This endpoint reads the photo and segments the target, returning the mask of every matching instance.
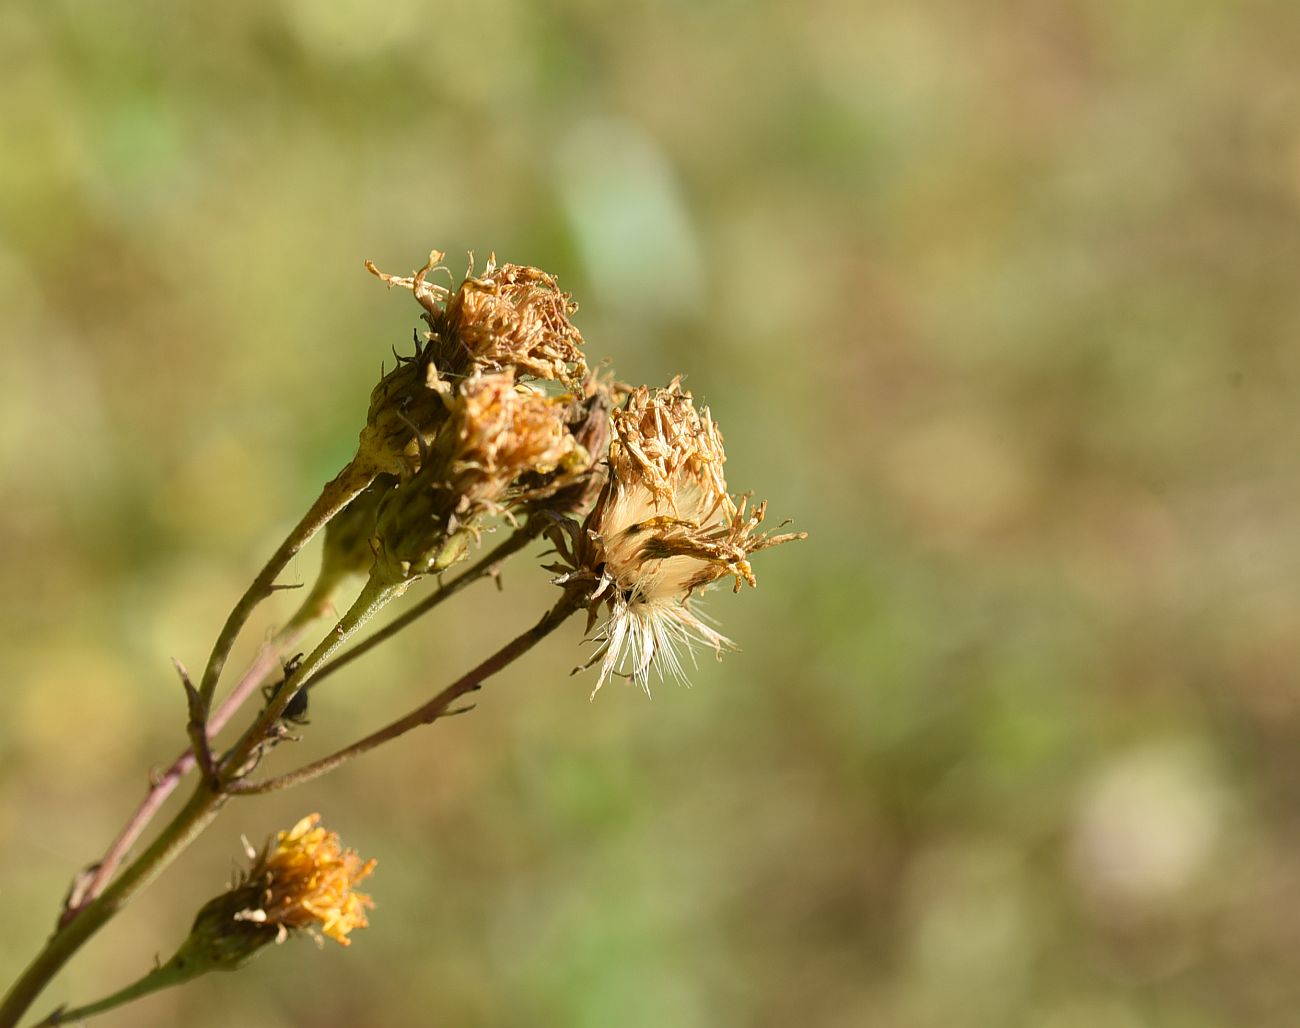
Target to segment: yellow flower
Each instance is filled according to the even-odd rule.
[[[319,826],[320,814],[310,814],[286,832],[282,832],[256,856],[244,882],[233,891],[252,901],[233,914],[233,920],[274,929],[278,942],[294,931],[317,932],[347,946],[350,931],[368,926],[365,910],[373,906],[370,897],[353,889],[374,870],[376,860],[363,861],[353,850],[343,848],[337,835]]]

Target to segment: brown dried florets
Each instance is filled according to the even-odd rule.
[[[535,503],[561,489],[588,471],[592,460],[570,431],[569,418],[575,402],[572,396],[553,397],[516,382],[513,370],[473,376],[446,394],[447,424],[424,460],[421,472],[391,492],[380,510],[376,534],[380,573],[395,583],[422,574],[441,571],[463,555],[467,536],[477,536],[482,517]]]
[[[534,389],[517,384],[511,371],[469,378],[449,399],[451,439],[454,450],[452,473],[483,484],[482,492],[498,496],[523,473],[546,474],[575,457],[579,448],[566,423],[565,413],[571,397],[550,397]]]
[[[448,302],[440,326],[446,339],[458,342],[472,354],[475,364],[487,370],[514,368],[523,375],[575,384],[588,375],[580,335],[569,316],[578,310],[570,295],[561,291],[555,277],[534,267],[506,264],[497,267],[493,254],[481,275],[469,274]]]
[[[611,418],[608,481],[583,526],[552,534],[566,561],[560,581],[568,584],[581,579],[590,580],[589,631],[604,607],[609,614],[594,635],[599,647],[591,663],[602,662],[596,690],[614,673],[627,674],[646,689],[652,667],[682,678],[677,646],[705,642],[719,655],[731,642],[699,619],[690,607],[691,594],[723,577],[733,576],[737,592],[743,583],[756,584],[748,558],[752,552],[798,538],[804,533],[772,535],[757,532],[765,516],[765,502],[751,508],[744,499],[738,505],[727,491],[722,469],[725,458],[721,435],[706,409],[697,410],[677,378],[665,389],[638,388]]]
[[[697,491],[710,507],[729,503],[723,468],[725,457],[721,433],[713,422],[708,409],[696,410],[690,393],[682,389],[679,375],[664,389],[652,390],[644,385],[632,390],[622,408],[611,413],[613,434],[610,447],[611,477],[629,486],[635,484],[650,490],[656,501],[677,512],[678,492],[687,485],[693,499]]]
[[[410,278],[385,275],[368,261],[367,268],[390,285],[410,289],[423,308],[430,331],[427,350],[440,374],[449,377],[512,369],[520,376],[559,381],[573,387],[587,377],[588,371],[581,348],[583,339],[569,317],[578,310],[570,295],[561,291],[554,276],[534,267],[510,264],[498,265],[493,254],[480,274],[475,274],[472,267],[455,291],[428,281],[429,273],[441,269],[442,253],[435,251],[427,264]]]

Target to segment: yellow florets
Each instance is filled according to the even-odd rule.
[[[369,925],[364,911],[373,905],[370,897],[353,889],[374,870],[376,860],[363,861],[353,850],[343,848],[337,835],[319,826],[320,814],[312,814],[299,821],[292,829],[281,833],[258,854],[241,889],[255,891],[256,903],[236,912],[233,919],[274,928],[281,939],[291,931],[317,932],[347,946],[349,932]]]

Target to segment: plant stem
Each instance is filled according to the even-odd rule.
[[[139,891],[173,861],[215,817],[227,796],[203,780],[190,800],[147,849],[110,884],[101,895],[85,907],[79,915],[57,930],[0,1004],[0,1028],[14,1028],[24,1012],[68,959]],[[281,689],[223,763],[224,782],[236,776],[263,741],[302,682],[378,610],[407,587],[376,580],[372,577],[351,607],[289,680],[289,686]]]
[[[538,537],[545,523],[538,517],[519,528],[474,564],[367,639],[324,665],[312,678],[313,685],[373,649],[473,582],[496,574],[507,559]],[[60,926],[75,918],[105,887],[130,850],[183,779],[195,766],[195,754],[191,748],[176,757],[166,770],[152,782],[146,795],[96,866],[86,886],[61,915]],[[281,656],[299,640],[308,625],[332,605],[338,590],[320,591],[320,582],[272,641],[263,646],[236,686],[213,713],[208,723],[209,738],[216,736],[249,697],[280,666]]]
[[[195,753],[192,748],[178,755],[164,773],[154,778],[144,799],[130,817],[98,863],[88,883],[60,915],[60,926],[75,918],[88,903],[101,893],[132,847],[183,779],[196,765]],[[330,607],[333,593],[327,597],[315,590],[270,643],[263,646],[236,686],[208,720],[208,738],[215,737],[256,689],[280,666],[281,655],[301,638],[309,624]]]
[[[447,708],[458,698],[479,688],[485,680],[524,654],[563,623],[579,606],[578,594],[570,591],[534,626],[514,639],[421,706],[363,739],[328,756],[286,774],[254,783],[234,783],[227,791],[237,795],[261,794],[280,790],[310,781],[361,755],[422,725],[431,723],[447,713]]]
[[[513,533],[453,580],[442,586],[370,636],[325,664],[313,677],[311,685],[315,687],[326,677],[341,669],[404,629],[460,590],[480,578],[495,575],[507,559],[533,541],[545,527],[541,518],[534,518]]]
[[[245,767],[264,741],[272,735],[276,724],[293,698],[328,660],[350,637],[391,600],[401,595],[409,585],[409,580],[394,584],[372,575],[352,605],[337,624],[277,691],[263,710],[220,763],[219,778],[223,787],[245,774]]]
[[[350,462],[339,474],[326,485],[317,499],[261,570],[232,610],[214,646],[199,687],[199,700],[205,713],[210,710],[221,672],[239,634],[256,606],[274,591],[274,580],[293,557],[340,511],[373,481],[375,474]]]
[[[37,1023],[33,1028],[49,1028],[75,1021],[80,1021],[115,1008],[163,989],[183,984],[203,973],[207,968],[189,967],[173,959],[167,963],[157,967],[135,982],[100,1000],[74,1009],[58,1008],[42,1021]]]
[[[0,1028],[15,1028],[22,1015],[54,976],[77,951],[141,889],[151,882],[213,820],[226,798],[201,782],[193,796],[153,843],[95,900],[86,906],[79,916],[56,931],[33,961],[13,985],[0,1004]]]

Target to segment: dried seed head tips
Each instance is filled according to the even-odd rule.
[[[569,317],[578,310],[570,295],[561,291],[555,277],[537,268],[511,264],[497,265],[493,255],[479,275],[471,268],[460,285],[453,290],[429,282],[429,274],[442,268],[442,253],[434,251],[425,267],[409,278],[385,275],[367,261],[368,269],[390,285],[409,289],[423,308],[430,330],[426,350],[440,374],[449,377],[513,369],[521,377],[556,380],[574,387],[589,373],[581,349],[583,339]]]
[[[375,860],[364,861],[352,850],[343,848],[337,835],[319,826],[319,815],[313,813],[268,842],[260,852],[248,851],[253,865],[233,883],[231,889],[207,903],[198,913],[190,935],[170,963],[184,966],[188,973],[238,968],[268,943],[284,941],[290,934],[305,933],[320,939],[325,936],[347,947],[351,931],[368,925],[365,911],[374,905],[368,895],[355,891],[355,887],[373,871]]]
[[[749,554],[803,536],[760,534],[766,504],[735,503],[725,487],[723,440],[707,409],[697,409],[677,379],[665,389],[637,388],[611,419],[608,480],[587,521],[566,539],[556,532],[556,541],[568,563],[562,582],[586,578],[592,583],[589,624],[594,626],[602,607],[609,613],[594,635],[599,647],[591,663],[601,662],[596,691],[613,674],[627,675],[645,689],[653,667],[663,676],[684,677],[678,650],[703,642],[719,655],[731,642],[702,621],[689,605],[694,592],[726,576],[734,577],[736,591],[744,583],[755,585]]]
[[[517,478],[526,473],[545,475],[577,457],[579,448],[564,419],[570,397],[553,398],[515,382],[511,372],[477,376],[467,381],[449,400],[454,453],[453,473],[482,481],[487,491],[501,496]]]
[[[570,295],[561,291],[555,277],[534,267],[506,264],[498,266],[493,255],[480,275],[470,272],[448,302],[437,329],[446,341],[459,343],[472,357],[474,363],[485,370],[516,369],[520,374],[575,384],[587,376],[587,368],[581,349],[583,339],[569,317],[578,310]]]

